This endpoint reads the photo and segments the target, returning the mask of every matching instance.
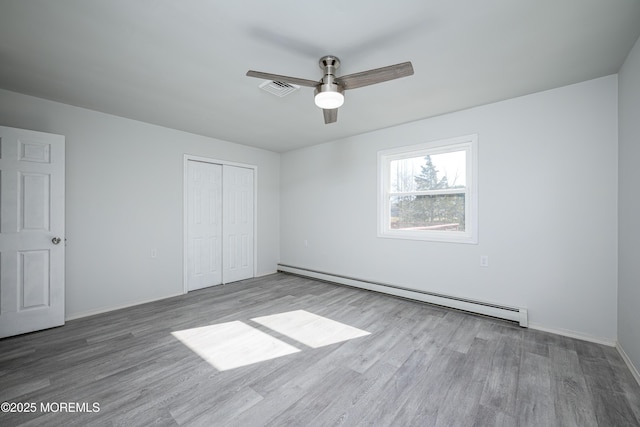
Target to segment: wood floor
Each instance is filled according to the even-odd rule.
[[[614,348],[526,329],[504,322],[369,292],[305,279],[285,274],[279,274],[193,292],[183,296],[68,322],[64,327],[0,340],[0,401],[36,411],[27,413],[0,413],[0,426],[140,425],[257,426],[640,426],[640,388]],[[273,359],[261,361],[251,359],[262,354]],[[291,311],[305,314],[300,323]],[[331,343],[332,334],[343,341]]]

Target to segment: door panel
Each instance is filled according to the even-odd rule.
[[[19,187],[18,191],[19,207],[20,231],[49,231],[49,225],[50,189],[50,185],[49,181],[50,175],[46,174],[32,173],[19,173]]]
[[[188,255],[187,290],[194,290],[222,283],[221,250],[222,216],[222,166],[195,161],[187,161],[188,192],[187,209],[187,227]]]
[[[64,234],[64,192],[65,142],[62,136],[5,127],[0,127],[0,337],[15,335],[64,324],[64,259],[65,255]]]
[[[23,310],[50,306],[49,299],[49,277],[51,273],[49,266],[50,263],[48,250],[19,251],[19,266],[18,271],[20,294],[20,309]]]
[[[223,165],[223,220],[224,224],[223,231],[224,238],[223,243],[223,260],[224,264],[223,277],[225,283],[246,279],[254,276],[253,266],[254,214],[254,169]]]

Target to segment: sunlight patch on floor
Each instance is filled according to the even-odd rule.
[[[172,332],[172,335],[218,370],[223,371],[264,361],[302,351],[294,347],[240,321],[233,321],[226,323],[218,324],[195,328]]]
[[[313,348],[317,348],[328,345],[368,335],[371,334],[369,332],[317,315],[304,310],[297,310],[288,312],[254,318],[251,320],[301,343]]]
[[[302,350],[241,321],[223,323],[171,332],[174,337],[218,370],[223,371],[253,364],[300,352]],[[302,310],[298,310],[253,318],[250,320],[311,348],[317,348],[369,335],[369,332]]]

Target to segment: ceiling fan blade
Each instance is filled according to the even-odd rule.
[[[268,80],[278,81],[296,84],[302,86],[315,87],[321,82],[304,79],[293,77],[261,72],[257,71],[249,70],[246,74],[246,76],[260,78]]]
[[[325,124],[329,124],[332,123],[337,122],[337,114],[338,110],[337,108],[335,109],[323,109]]]
[[[336,78],[337,83],[341,85],[345,90],[358,88],[391,80],[412,75],[414,74],[414,71],[411,62],[402,63],[352,74]]]

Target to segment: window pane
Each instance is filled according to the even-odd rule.
[[[465,194],[449,194],[445,195],[413,196],[390,196],[390,229],[395,230],[410,230],[465,231]]]
[[[464,188],[466,184],[466,151],[456,151],[447,153],[435,154],[390,161],[390,192],[407,192],[451,188]]]

